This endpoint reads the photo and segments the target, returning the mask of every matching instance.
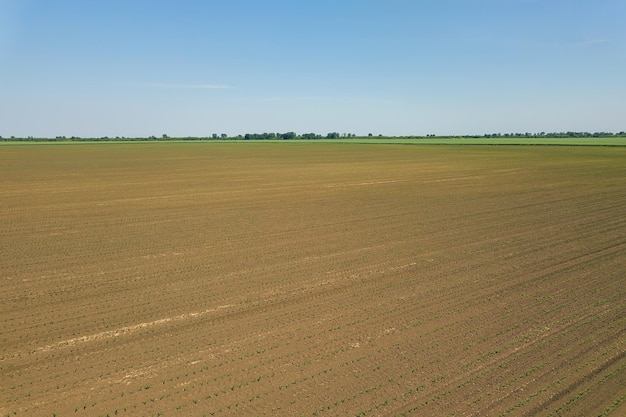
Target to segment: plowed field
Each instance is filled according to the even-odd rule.
[[[307,416],[404,415],[427,416],[573,416],[626,415],[626,148],[523,146],[431,146],[334,144],[149,143],[137,144],[7,145],[0,148],[0,416],[180,416],[262,415]]]

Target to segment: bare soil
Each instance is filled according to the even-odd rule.
[[[626,148],[592,147],[348,145],[342,144],[171,143],[155,144],[26,145],[0,147],[0,416],[164,416],[257,415],[576,416],[625,415],[626,407]]]

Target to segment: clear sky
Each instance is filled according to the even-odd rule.
[[[215,133],[238,134],[270,132],[384,134],[388,135],[467,134],[556,131],[626,131],[626,0],[125,0],[0,0],[0,136],[36,136],[206,136]]]

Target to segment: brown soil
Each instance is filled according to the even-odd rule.
[[[573,416],[623,415],[626,406],[626,149],[593,147],[483,147],[310,144],[169,144],[0,146],[0,295],[0,416],[260,415]]]

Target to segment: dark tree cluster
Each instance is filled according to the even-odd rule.
[[[330,139],[347,138],[356,137],[356,134],[346,133],[342,134],[335,132],[328,133],[325,137],[321,135],[314,133],[310,133],[298,134],[294,132],[290,131],[285,133],[260,133],[262,134],[254,133],[248,133],[243,136],[243,140],[285,140],[302,139],[306,140],[323,139],[323,138]]]

